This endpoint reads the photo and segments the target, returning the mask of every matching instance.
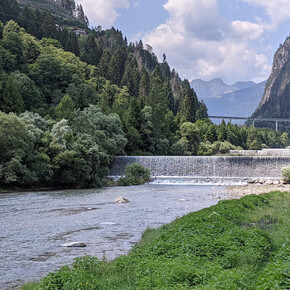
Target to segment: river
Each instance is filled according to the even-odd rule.
[[[91,255],[101,258],[112,259],[129,251],[141,237],[143,231],[148,227],[158,227],[190,212],[199,210],[217,203],[217,194],[223,191],[223,187],[196,186],[184,185],[149,185],[125,187],[109,187],[100,189],[80,190],[70,190],[39,192],[0,194],[0,289],[6,289],[32,281],[38,280],[49,272],[57,269],[63,265],[71,263],[74,258],[86,255]],[[84,248],[68,248],[60,246],[65,242],[82,241],[88,245]],[[114,203],[116,196],[123,196],[131,201],[122,205]]]

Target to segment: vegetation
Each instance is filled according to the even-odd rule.
[[[222,201],[215,206],[187,215],[169,224],[155,230],[150,229],[144,233],[142,241],[126,256],[122,256],[111,262],[103,261],[88,256],[76,259],[71,267],[67,266],[63,267],[56,273],[51,273],[38,284],[31,284],[31,289],[192,289],[290,289],[290,239],[289,217],[290,213],[290,198],[288,193],[274,192],[259,196],[253,195],[245,197],[240,200]]]
[[[284,179],[287,183],[290,183],[290,168],[288,167],[284,167],[286,168],[282,168],[281,172]]]
[[[134,185],[140,185],[150,181],[150,170],[142,165],[138,163],[134,163],[127,165],[125,171],[125,177],[123,177],[118,180],[118,184],[123,186]]]
[[[75,11],[82,9],[72,0],[54,2],[49,0],[38,1],[30,0],[21,1],[21,10],[16,0],[0,1],[0,62],[0,112],[1,125],[0,181],[1,187],[55,186],[78,187],[101,185],[103,176],[108,172],[108,165],[114,155],[124,154],[131,155],[204,155],[223,154],[232,148],[257,149],[268,147],[284,147],[289,145],[288,134],[265,129],[256,129],[223,122],[219,125],[213,124],[207,117],[207,110],[205,104],[199,101],[188,81],[180,79],[177,72],[169,67],[165,53],[160,63],[149,45],[143,45],[142,41],[128,44],[122,33],[114,28],[106,30],[100,28],[88,29],[83,11],[76,18]],[[86,31],[87,35],[77,36],[71,29],[72,18]],[[58,11],[63,15],[63,22],[59,23],[60,15]],[[45,9],[54,7],[51,14]]]

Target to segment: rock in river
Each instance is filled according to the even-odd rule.
[[[124,203],[131,202],[129,200],[121,196],[119,196],[115,199],[115,203]]]
[[[85,247],[87,246],[85,242],[79,241],[77,242],[73,242],[67,243],[60,245],[63,247]]]

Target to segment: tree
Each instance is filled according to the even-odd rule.
[[[133,96],[137,97],[138,95],[139,85],[139,81],[140,77],[136,60],[133,58],[127,60],[123,77],[122,76],[121,86],[125,86],[128,88],[129,92],[130,95]]]
[[[13,19],[16,20],[18,19],[19,11],[19,6],[17,1],[15,0],[1,0],[0,3],[0,21],[4,22],[4,23],[8,21]]]
[[[181,104],[181,111],[183,116],[185,117],[186,121],[194,123],[196,120],[196,113],[198,106],[197,96],[196,95],[192,88],[190,86],[189,82],[186,80],[185,79],[183,86],[183,100]]]
[[[61,100],[61,102],[56,106],[55,111],[56,115],[59,120],[64,119],[70,120],[73,118],[74,110],[74,104],[70,96],[66,94]]]
[[[248,151],[249,150],[258,150],[262,149],[262,144],[261,137],[259,133],[258,129],[254,128],[251,128],[248,133],[247,139],[247,143],[246,143]]]
[[[142,68],[140,74],[139,91],[139,97],[143,106],[148,103],[149,99],[148,101],[150,86],[150,77],[148,72],[144,65]]]
[[[89,35],[86,39],[85,37],[85,42],[84,47],[81,52],[81,59],[89,64],[91,64],[97,66],[100,60],[102,53],[102,49],[97,45],[95,37],[93,35]]]
[[[184,122],[180,127],[181,141],[187,144],[187,152],[188,150],[191,154],[192,155],[196,155],[197,153],[198,147],[201,140],[200,141],[200,136],[199,131],[196,125],[190,122]]]
[[[98,66],[100,74],[100,75],[106,78],[107,79],[109,79],[109,70],[111,59],[112,58],[110,50],[106,49],[104,49]]]
[[[24,102],[22,96],[21,97],[20,87],[17,82],[17,79],[15,79],[15,74],[13,73],[9,75],[7,80],[4,84],[3,89],[2,96],[0,96],[0,107],[3,112],[10,113],[8,112],[20,113],[24,111]]]
[[[111,59],[110,64],[108,68],[109,80],[110,80],[115,84],[119,86],[121,82],[124,72],[125,64],[127,56],[126,50],[125,46],[121,46],[114,52]]]
[[[3,36],[2,43],[3,47],[11,52],[16,57],[17,65],[19,65],[23,64],[24,59],[23,58],[23,46],[21,37],[20,28],[18,24],[12,20],[10,20],[5,26],[3,32]]]
[[[77,56],[80,56],[80,51],[78,43],[78,40],[76,34],[73,32],[71,32],[68,36],[67,41],[66,39],[65,50],[68,51],[69,51],[73,53]]]

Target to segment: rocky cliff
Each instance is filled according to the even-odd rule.
[[[275,55],[273,62],[272,72],[267,82],[265,89],[264,94],[260,103],[253,115],[253,117],[283,117],[285,118],[290,117],[290,37],[288,37],[282,46],[281,44]]]

